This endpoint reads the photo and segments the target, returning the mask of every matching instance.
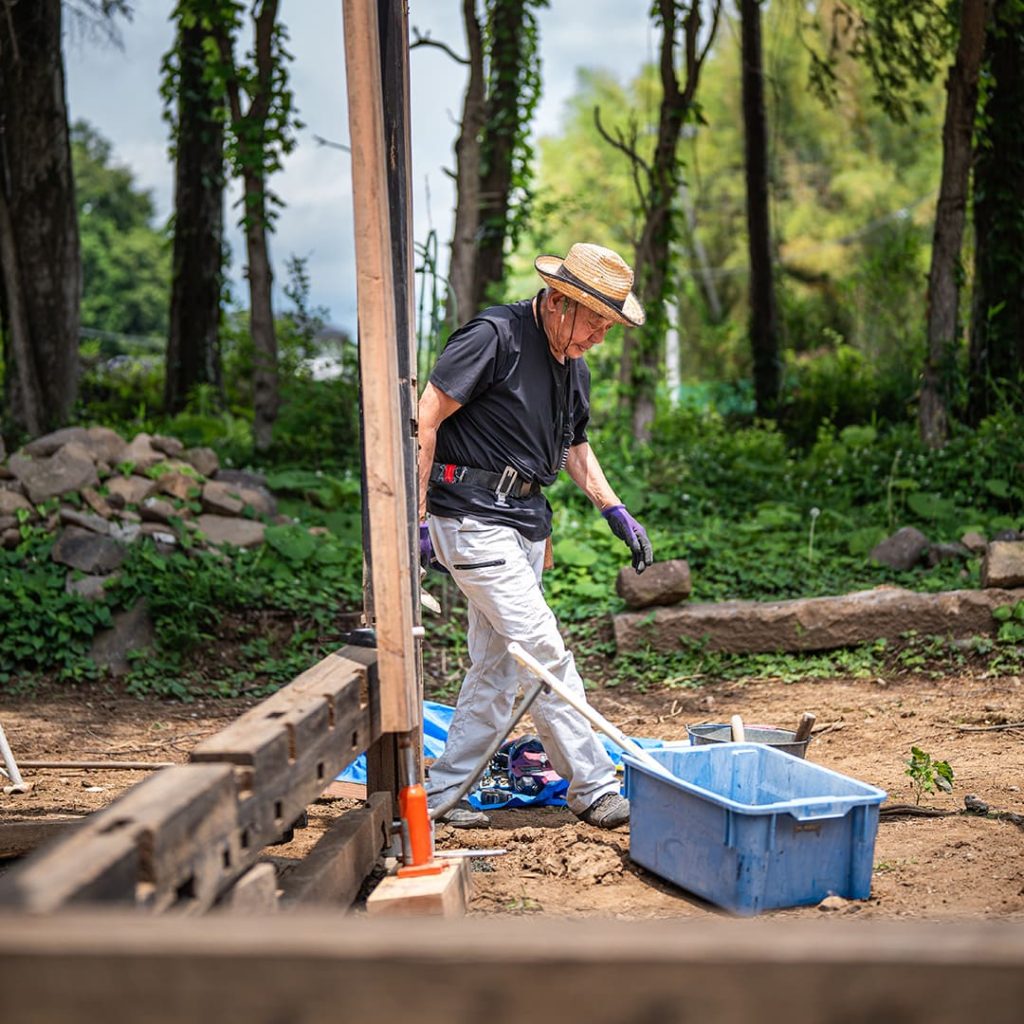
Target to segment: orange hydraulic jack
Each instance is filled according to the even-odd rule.
[[[401,789],[399,796],[399,807],[403,838],[404,865],[397,870],[398,877],[413,877],[440,874],[446,866],[434,859],[433,829],[428,811],[426,790],[422,784],[414,783]]]

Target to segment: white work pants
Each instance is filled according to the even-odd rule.
[[[543,598],[541,583],[545,543],[529,541],[512,528],[482,523],[471,518],[458,519],[430,516],[429,527],[435,553],[468,599],[468,649],[471,665],[462,686],[443,755],[430,767],[429,803],[436,807],[466,778],[510,720],[517,691],[537,680],[507,653],[507,645],[515,639],[581,698],[585,695],[582,681],[559,633],[555,617]],[[580,814],[602,795],[620,791],[612,760],[587,721],[554,693],[541,693],[529,712],[554,769],[569,782],[567,802],[572,811]]]

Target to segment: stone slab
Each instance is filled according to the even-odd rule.
[[[737,653],[825,650],[871,642],[879,638],[894,639],[911,629],[926,635],[947,635],[957,638],[993,634],[996,624],[991,610],[1024,599],[1024,590],[987,589],[949,591],[930,595],[892,587],[829,597],[770,602],[736,601],[655,608],[645,612],[624,612],[613,617],[616,644],[620,651],[650,647],[662,653],[677,652],[684,642],[704,643],[709,650]]]
[[[982,568],[981,579],[983,586],[1009,588],[1024,587],[1024,541],[993,541],[988,547]]]

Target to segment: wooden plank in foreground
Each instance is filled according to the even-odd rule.
[[[109,1024],[192,1024],[201,1019],[226,1024],[276,1024],[297,1019],[306,1024],[334,1024],[338,1021],[405,1020],[414,1006],[417,1024],[520,1024],[538,1011],[561,1024],[620,1024],[626,1022],[745,1024],[771,1019],[793,1024],[847,1024],[873,1021],[906,1024],[1019,1024],[1024,1003],[1024,925],[1017,923],[761,919],[753,922],[720,919],[626,922],[604,919],[571,921],[548,918],[368,919],[308,911],[259,919],[215,915],[200,920],[69,913],[53,918],[0,914],[0,979],[5,1019],[30,1024],[70,1024],[92,1019]]]
[[[391,796],[386,793],[375,793],[370,798],[366,807],[345,812],[336,819],[309,853],[299,862],[284,873],[281,879],[281,904],[291,909],[302,903],[334,903],[349,907],[388,841],[391,822]]]

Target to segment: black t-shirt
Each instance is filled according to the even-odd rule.
[[[499,473],[509,464],[524,478],[549,486],[562,468],[567,447],[585,442],[589,413],[590,372],[583,358],[567,359],[563,365],[552,356],[546,334],[534,318],[531,299],[488,309],[452,334],[429,379],[435,387],[463,405],[440,424],[434,461],[472,467]],[[543,540],[551,532],[551,509],[542,493],[521,499],[508,495],[506,508],[498,504],[493,489],[463,483],[430,486],[427,505],[432,514],[456,518],[466,516],[515,528],[530,540]]]

